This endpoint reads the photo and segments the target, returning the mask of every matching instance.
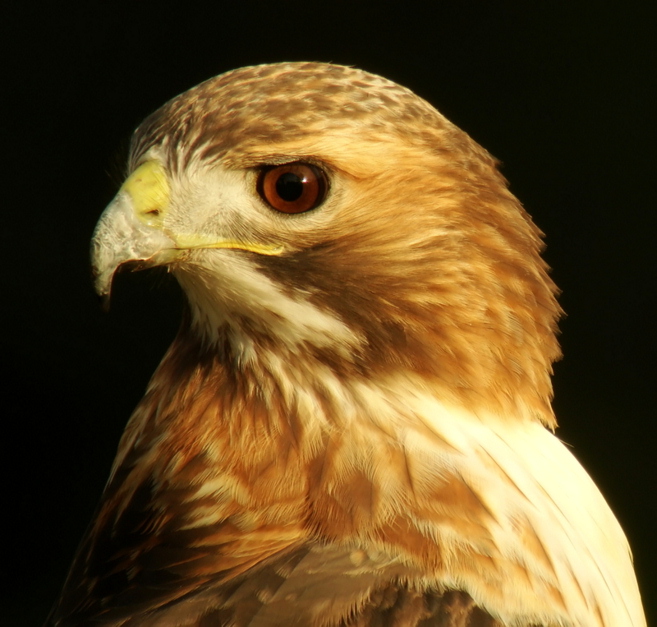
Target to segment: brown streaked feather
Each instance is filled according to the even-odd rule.
[[[270,398],[265,412],[259,394],[250,394],[243,381],[221,373],[223,362],[184,329],[153,378],[149,390],[126,429],[117,463],[96,518],[79,550],[51,625],[84,625],[91,621],[104,627],[235,625],[363,626],[368,625],[496,625],[467,595],[436,590],[422,582],[420,564],[441,568],[440,549],[418,525],[424,520],[443,521],[483,540],[491,513],[458,475],[429,485],[417,470],[422,458],[411,460],[390,434],[371,429],[362,439],[355,432],[322,436],[321,441],[309,441],[299,423],[294,440],[289,438],[286,406]],[[408,489],[408,512],[391,518],[385,507],[392,489],[398,494]],[[383,453],[386,489],[368,461]],[[362,534],[371,535],[370,548],[349,545]],[[393,558],[385,552],[391,547],[404,550]],[[163,384],[175,375],[179,385],[174,388]],[[341,464],[345,457],[354,459],[355,466]],[[393,476],[402,481],[398,487],[388,483]],[[229,427],[242,424],[238,433]]]
[[[142,594],[134,601],[126,595],[124,604],[113,603],[110,610],[78,614],[76,624],[92,623],[105,627],[148,627],[181,625],[196,627],[230,625],[236,627],[273,627],[281,625],[292,627],[387,627],[453,626],[458,627],[495,627],[499,625],[490,615],[478,608],[467,594],[454,591],[418,590],[404,583],[405,567],[393,561],[378,563],[361,550],[317,546],[303,547],[266,560],[261,565],[225,582],[214,579],[180,590],[166,602],[148,603]]]

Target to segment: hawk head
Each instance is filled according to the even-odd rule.
[[[287,63],[243,68],[212,79],[170,101],[138,127],[132,142],[128,179],[100,221],[93,242],[93,262],[99,293],[108,295],[115,268],[128,261],[167,266],[180,282],[189,300],[191,327],[204,344],[221,348],[239,369],[255,363],[274,372],[281,363],[300,368],[301,376],[374,377],[383,384],[391,378],[410,377],[435,391],[443,400],[475,410],[555,425],[551,407],[551,362],[560,355],[554,332],[560,311],[555,299],[555,288],[540,257],[541,234],[507,186],[491,156],[420,97],[388,80],[351,68],[319,63]]]

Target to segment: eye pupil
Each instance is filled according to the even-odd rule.
[[[298,214],[314,209],[322,203],[326,196],[328,186],[326,174],[322,169],[312,164],[301,162],[294,162],[286,164],[262,168],[257,181],[257,191],[264,201],[272,208],[281,213]]]
[[[276,190],[280,198],[288,202],[293,202],[297,200],[302,196],[303,192],[304,181],[296,174],[291,172],[286,172],[281,175],[276,182]]]

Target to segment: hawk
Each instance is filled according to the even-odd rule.
[[[568,449],[553,434],[551,363],[558,357],[556,289],[541,258],[542,234],[509,189],[490,155],[422,99],[391,81],[356,69],[323,63],[281,63],[239,69],[211,79],[170,101],[140,124],[132,140],[127,179],[98,222],[91,247],[97,292],[108,298],[113,276],[120,266],[165,266],[181,284],[188,303],[179,333],[157,370],[127,426],[97,512],[79,548],[48,626],[146,627],[529,626],[640,627],[645,621],[626,537],[599,491]]]

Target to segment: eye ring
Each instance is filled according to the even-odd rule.
[[[315,165],[300,161],[285,164],[265,167],[260,172],[257,183],[257,190],[262,199],[271,207],[278,212],[289,214],[300,214],[314,209],[324,201],[328,188],[328,181],[325,172]]]

